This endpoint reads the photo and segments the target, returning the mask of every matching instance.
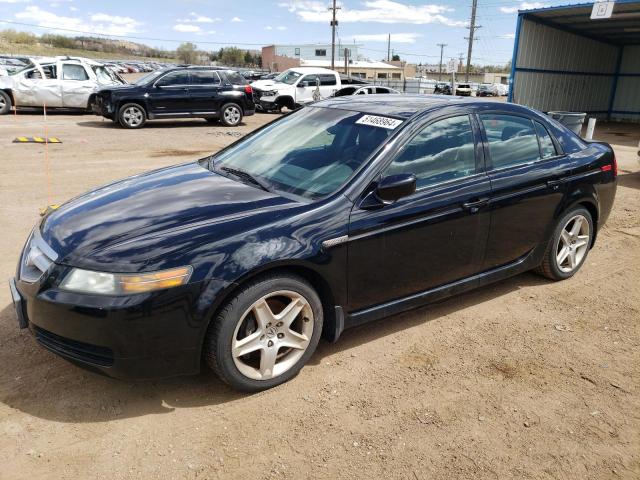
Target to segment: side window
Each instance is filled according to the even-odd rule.
[[[187,85],[189,81],[188,72],[184,71],[176,71],[169,73],[160,79],[155,85],[162,86],[170,86]]]
[[[387,88],[381,87],[376,87],[376,93],[379,94],[389,94],[389,90]]]
[[[474,136],[468,114],[449,118],[437,121],[427,126],[403,147],[397,157],[388,168],[384,175],[412,173],[417,177],[417,188],[471,175],[476,172]]]
[[[480,117],[488,139],[489,151],[493,169],[497,169],[535,161],[541,157],[537,139],[532,120],[523,117],[495,114],[482,114]]]
[[[539,139],[542,158],[547,158],[556,156],[557,152],[555,146],[551,137],[547,130],[541,123],[534,121],[536,131]]]
[[[309,86],[314,87],[319,84],[319,77],[316,75],[307,75],[301,80],[301,84],[303,82],[308,82]]]
[[[204,86],[219,85],[221,82],[217,72],[210,70],[205,70],[199,71],[195,70],[191,72],[191,84],[194,85]]]
[[[320,76],[319,74],[320,82],[321,86],[334,86],[337,84],[335,76],[330,74],[321,74]]]
[[[85,69],[82,65],[72,64],[63,64],[62,69],[62,80],[69,80],[82,81],[90,79]]]

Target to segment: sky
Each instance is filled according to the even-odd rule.
[[[272,44],[326,43],[331,41],[329,0],[172,0],[0,0],[0,29],[9,28],[31,31],[38,34],[47,32],[74,35],[74,31],[111,36],[121,36],[153,46],[174,49],[183,41],[193,41],[201,50],[215,50],[226,45],[236,45],[242,48],[258,49],[262,46]],[[444,59],[462,56],[466,58],[468,30],[472,0],[438,0],[434,4],[416,0],[339,0],[337,39],[343,44],[358,43],[360,55],[373,60],[384,59],[387,51],[387,38],[390,33],[393,52],[412,63],[439,63],[440,43],[445,43]],[[482,27],[477,31],[472,58],[475,64],[504,64],[511,58],[518,10],[573,3],[581,1],[520,2],[507,0],[478,0],[476,24]]]

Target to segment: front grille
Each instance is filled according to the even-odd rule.
[[[32,283],[37,281],[46,273],[57,258],[57,254],[46,244],[40,235],[39,231],[36,229],[29,239],[21,257],[20,272],[20,279],[26,282]]]
[[[97,346],[65,338],[33,325],[36,340],[43,346],[54,353],[75,360],[97,366],[109,367],[113,365],[114,361],[113,351],[106,347]]]

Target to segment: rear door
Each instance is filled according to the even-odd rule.
[[[350,310],[358,310],[440,286],[472,275],[481,270],[489,226],[489,215],[483,206],[490,194],[490,183],[483,169],[482,152],[477,125],[471,115],[460,114],[431,121],[402,146],[381,176],[412,172],[417,178],[417,188],[414,194],[380,208],[368,209],[356,204],[351,214],[349,232],[349,286]]]
[[[547,240],[555,213],[563,199],[564,190],[562,179],[565,174],[560,163],[559,150],[544,126],[528,117],[509,113],[485,113],[479,115],[492,190],[489,206],[491,213],[491,227],[485,259],[485,270],[508,264],[522,258],[542,242]]]
[[[153,86],[149,88],[147,101],[151,112],[158,116],[169,115],[188,115],[190,111],[189,84],[189,72],[186,70],[177,70],[168,73],[156,81]]]
[[[62,93],[62,106],[69,108],[87,108],[90,95],[95,91],[97,84],[93,72],[89,72],[85,66],[78,62],[58,61],[58,69]]]
[[[222,98],[221,92],[223,88],[222,82],[219,73],[213,70],[194,70],[190,72],[190,80],[189,95],[192,114],[213,114],[218,112],[221,106]],[[227,87],[230,91],[231,86]]]

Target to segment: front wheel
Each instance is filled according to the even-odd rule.
[[[5,92],[0,90],[0,115],[7,114],[9,113],[12,107],[12,101],[10,96]]]
[[[540,274],[553,280],[563,280],[571,277],[579,270],[585,261],[592,243],[594,231],[593,220],[589,211],[581,206],[569,211],[560,219],[548,244],[542,264],[535,271]]]
[[[227,126],[232,127],[239,125],[242,119],[242,109],[236,104],[231,103],[223,106],[220,112],[220,121],[223,125]]]
[[[134,103],[129,103],[122,106],[119,111],[118,120],[121,126],[132,129],[141,128],[146,123],[147,117],[145,109],[141,105]]]
[[[258,391],[270,388],[285,382],[295,376],[315,351],[322,331],[323,315],[321,302],[315,290],[302,278],[292,275],[265,277],[248,285],[229,301],[213,321],[205,340],[205,359],[208,364],[221,379],[236,389],[244,391]]]

